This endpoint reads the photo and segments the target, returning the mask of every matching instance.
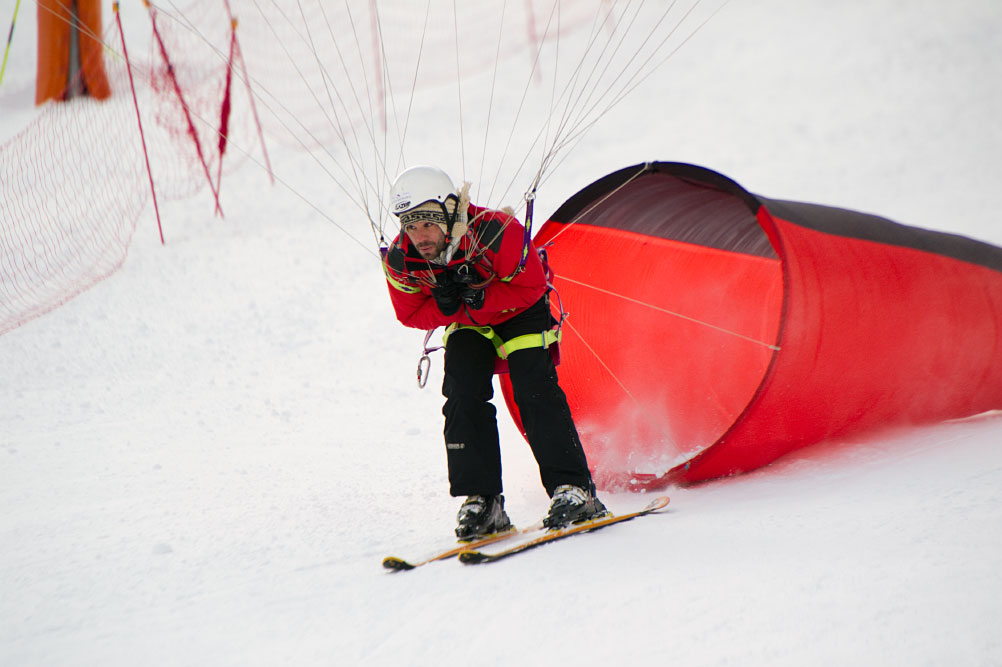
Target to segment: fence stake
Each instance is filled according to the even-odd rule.
[[[137,116],[137,120],[149,179],[161,242],[163,246],[165,243],[150,163],[136,94],[131,65],[128,55],[125,39],[119,12],[119,2],[113,2],[113,8],[124,54],[131,89]]]

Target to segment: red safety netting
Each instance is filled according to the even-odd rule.
[[[245,0],[196,2],[181,10],[151,7],[148,35],[125,35],[127,43],[150,45],[129,51],[136,96],[134,104],[117,26],[113,16],[104,32],[105,64],[113,95],[102,103],[85,97],[47,105],[29,126],[0,147],[0,335],[60,305],[114,272],[124,261],[139,217],[152,193],[144,158],[148,157],[157,199],[188,198],[208,186],[217,197],[224,177],[249,157],[268,168],[267,144],[277,142],[308,150],[321,146],[358,146],[370,141],[371,129],[384,122],[387,105],[409,88],[432,88],[458,76],[487,70],[500,58],[526,58],[528,72],[539,42],[586,26],[595,16],[595,6],[556,10],[554,2],[526,2],[500,19],[472,2],[469,7],[448,3],[448,13],[422,3],[377,3],[367,0],[345,3],[304,2],[286,6]],[[453,66],[416,66],[415,54],[447,51],[458,52]],[[500,54],[480,43],[478,36],[496,35],[511,34]],[[141,113],[147,157],[140,137],[135,104]]]

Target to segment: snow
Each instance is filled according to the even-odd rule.
[[[223,185],[224,221],[212,217],[208,195],[162,207],[167,246],[160,246],[151,208],[141,218],[128,259],[117,273],[62,307],[0,338],[0,665],[256,664],[611,665],[645,661],[689,665],[1002,665],[1002,450],[1000,414],[803,450],[753,474],[670,492],[669,511],[493,564],[471,568],[444,561],[404,575],[382,571],[382,556],[418,557],[448,541],[459,501],[448,496],[440,431],[439,358],[424,392],[413,381],[422,335],[396,325],[376,258],[249,163]],[[650,159],[688,161],[716,169],[761,195],[856,208],[922,227],[954,232],[1002,245],[996,202],[1002,175],[1002,8],[998,0],[846,2],[731,2],[661,70],[652,86],[607,115],[555,174],[539,204],[547,213],[580,187],[617,168]],[[547,506],[528,448],[506,418],[501,422],[509,513],[521,525],[535,521]],[[298,152],[287,151],[272,158],[310,199],[348,225],[354,212]],[[34,116],[23,75],[0,87],[0,137],[9,137]],[[604,494],[609,508],[620,513],[647,503],[635,494]],[[25,6],[14,41],[32,39]]]

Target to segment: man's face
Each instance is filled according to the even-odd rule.
[[[403,230],[424,258],[430,260],[439,256],[446,246],[446,236],[438,224],[428,221],[416,221],[404,225]]]

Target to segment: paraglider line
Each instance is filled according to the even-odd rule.
[[[304,140],[286,122],[281,119],[275,109],[276,107],[289,114],[310,138],[318,145],[323,146],[323,144],[278,98],[272,105],[264,96],[256,95],[258,99],[281,125],[292,135],[306,152],[331,179],[344,194],[348,195],[351,200],[365,214],[370,213],[359,200],[355,198],[342,182],[327,167],[310,148]],[[279,177],[275,176],[276,181],[317,212],[369,253],[378,257],[378,253],[365,243],[361,241],[297,189],[290,183]],[[164,16],[176,22],[200,38],[222,58],[222,53],[212,45],[210,41],[192,24],[186,20],[183,14],[175,7],[178,17],[165,12]],[[234,146],[248,159],[264,170],[265,165],[260,162],[246,149],[234,143],[231,138],[229,143]],[[204,118],[192,110],[192,115],[197,118],[208,127],[210,132],[218,132]],[[348,176],[344,166],[337,162],[329,150],[323,149],[327,156]],[[260,89],[270,97],[275,97],[266,87],[258,85]],[[301,79],[305,82],[305,77],[300,69],[296,67]],[[339,133],[342,140],[347,144],[347,140],[344,135]],[[266,22],[269,27],[274,35],[274,26]],[[286,50],[286,54],[293,63],[292,55]],[[279,39],[278,44],[284,44]],[[328,116],[328,123],[332,124]],[[266,18],[263,13],[261,17]]]
[[[617,193],[649,170],[651,162],[642,164],[639,169],[622,183],[593,203],[586,209],[578,214],[552,237],[548,242],[552,243],[574,225]]]
[[[659,311],[666,314],[745,340],[762,346],[774,351],[780,351],[780,346],[770,344],[742,334],[672,311],[620,294],[571,279],[564,276],[558,276],[562,280],[612,296]]]
[[[623,391],[670,444],[677,449],[677,445],[673,438],[668,434],[659,420],[655,418],[633,394],[620,379],[581,335],[569,320],[562,322],[567,325],[577,336],[582,343],[598,362],[620,387]]]
[[[595,29],[588,39],[585,53],[572,65],[570,78],[561,86],[556,70],[563,52],[560,3],[554,3],[548,15],[546,29],[547,36],[556,22],[556,62],[550,102],[550,113],[522,160],[522,166],[527,164],[539,141],[543,142],[545,151],[533,182],[533,190],[545,182],[549,171],[565,160],[555,156],[569,150],[613,106],[651,74],[647,71],[655,62],[659,67],[679,50],[680,46],[673,49],[659,62],[655,55],[668,49],[670,40],[677,34],[703,0],[696,0],[694,5],[673,23],[667,19],[676,2],[664,3],[654,21],[644,23],[639,9],[631,2],[618,18],[613,3],[603,3],[594,13],[595,27],[614,25],[604,40]],[[340,111],[351,100],[361,109],[368,102],[369,112],[364,117],[373,118],[368,78],[361,77],[365,85],[364,97],[356,87],[356,78],[348,76],[348,94],[339,88],[320,55],[304,6],[306,0],[296,0],[299,20],[295,20],[274,0],[251,0],[301,81],[307,85],[314,103],[323,110],[328,125],[348,149],[345,156],[335,156],[333,151],[315,136],[298,115],[288,109],[281,99],[260,83],[251,95],[261,103],[310,155],[317,164],[367,217],[377,246],[384,245],[386,220],[394,220],[385,209],[379,179],[370,180],[363,165],[361,139],[368,133],[377,167],[387,174],[390,162],[386,145],[388,137],[384,107],[383,145],[380,151],[375,126],[364,120],[361,138]],[[293,30],[298,38],[312,53],[326,96],[318,95],[308,80],[302,64],[289,52],[261,4],[270,4]],[[426,38],[430,18],[431,0],[427,0],[417,55],[407,60],[414,65],[406,113],[401,120],[397,115],[396,103],[392,102],[399,145],[398,164],[404,163],[404,146],[418,82],[418,74],[423,65]],[[458,8],[462,3],[452,0],[452,30],[455,51],[442,55],[455,57],[459,114],[459,146],[461,163],[465,169],[467,162],[466,145],[467,107],[463,85],[458,75],[462,68]],[[489,130],[498,124],[493,112],[502,41],[508,8],[506,1],[501,11],[491,84],[490,101],[480,167],[481,176],[485,172]],[[376,27],[373,36],[382,61],[381,72],[390,100],[394,100],[378,1],[370,3],[371,19]],[[324,3],[317,3],[342,69],[347,69],[345,55]],[[598,85],[613,69],[611,56],[627,49],[630,44],[625,66],[605,85]],[[355,48],[362,52],[353,10],[344,3]],[[534,49],[531,74],[538,74],[543,42],[548,41],[545,34]],[[529,97],[529,84],[527,80],[515,118],[517,122]],[[708,22],[707,18],[682,39],[684,44]],[[508,154],[515,127],[513,123],[502,157]],[[180,23],[184,16],[172,0],[160,0],[175,8]],[[360,241],[343,226],[334,224],[361,245]],[[330,167],[314,153],[322,153],[334,165]],[[200,36],[200,32],[187,20],[187,29]],[[279,117],[278,109],[292,117],[291,122]],[[375,205],[369,198],[370,193],[377,194]],[[220,51],[203,37],[206,44],[216,51]],[[510,190],[517,177],[517,172],[506,191]],[[243,71],[240,76],[249,84],[249,79]],[[311,138],[313,142],[308,144],[301,135]],[[634,36],[633,31],[638,29],[641,34]],[[645,55],[651,47],[655,53]],[[267,104],[265,97],[275,100]],[[296,195],[307,201],[302,193]]]

